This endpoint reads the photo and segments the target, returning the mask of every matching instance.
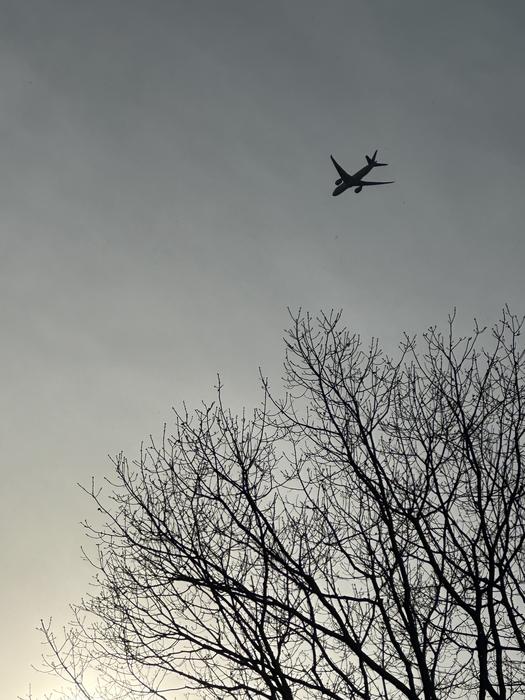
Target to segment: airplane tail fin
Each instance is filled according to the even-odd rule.
[[[380,163],[376,161],[376,159],[378,151],[376,150],[373,155],[374,156],[370,157],[367,155],[365,156],[367,161],[368,165],[375,167],[385,166],[389,164],[385,163]]]

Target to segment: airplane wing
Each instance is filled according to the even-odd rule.
[[[347,180],[351,179],[351,177],[335,160],[332,155],[330,155],[331,161],[332,159],[333,164],[340,176],[343,180]]]
[[[391,184],[395,182],[396,181],[360,181],[358,186],[371,186],[376,185]]]

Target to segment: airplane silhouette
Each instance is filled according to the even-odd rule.
[[[376,161],[377,149],[371,158],[366,154],[367,165],[362,168],[352,175],[346,172],[335,160],[332,155],[330,157],[340,177],[334,182],[337,186],[332,193],[333,196],[337,196],[350,188],[355,188],[355,193],[359,193],[364,186],[380,185],[387,184],[391,184],[395,181],[364,181],[362,178],[366,176],[374,167],[381,167],[389,164],[384,163],[380,163]]]

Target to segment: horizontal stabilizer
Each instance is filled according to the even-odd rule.
[[[365,156],[367,164],[370,165],[375,168],[379,167],[383,165],[388,165],[388,163],[376,163],[376,161],[372,158],[369,157],[371,156]]]
[[[365,157],[369,166],[375,167],[386,166],[389,164],[385,163],[380,163],[375,160],[376,154],[377,156],[377,150],[372,158],[367,155]]]

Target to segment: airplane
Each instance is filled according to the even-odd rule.
[[[366,156],[367,165],[362,168],[352,175],[346,172],[335,160],[332,155],[330,157],[340,177],[334,182],[337,186],[333,191],[332,196],[337,196],[350,188],[355,188],[355,193],[359,193],[364,186],[380,185],[387,184],[391,184],[395,181],[366,181],[362,179],[375,167],[380,167],[388,165],[387,163],[380,163],[376,161],[377,149],[372,157]]]

